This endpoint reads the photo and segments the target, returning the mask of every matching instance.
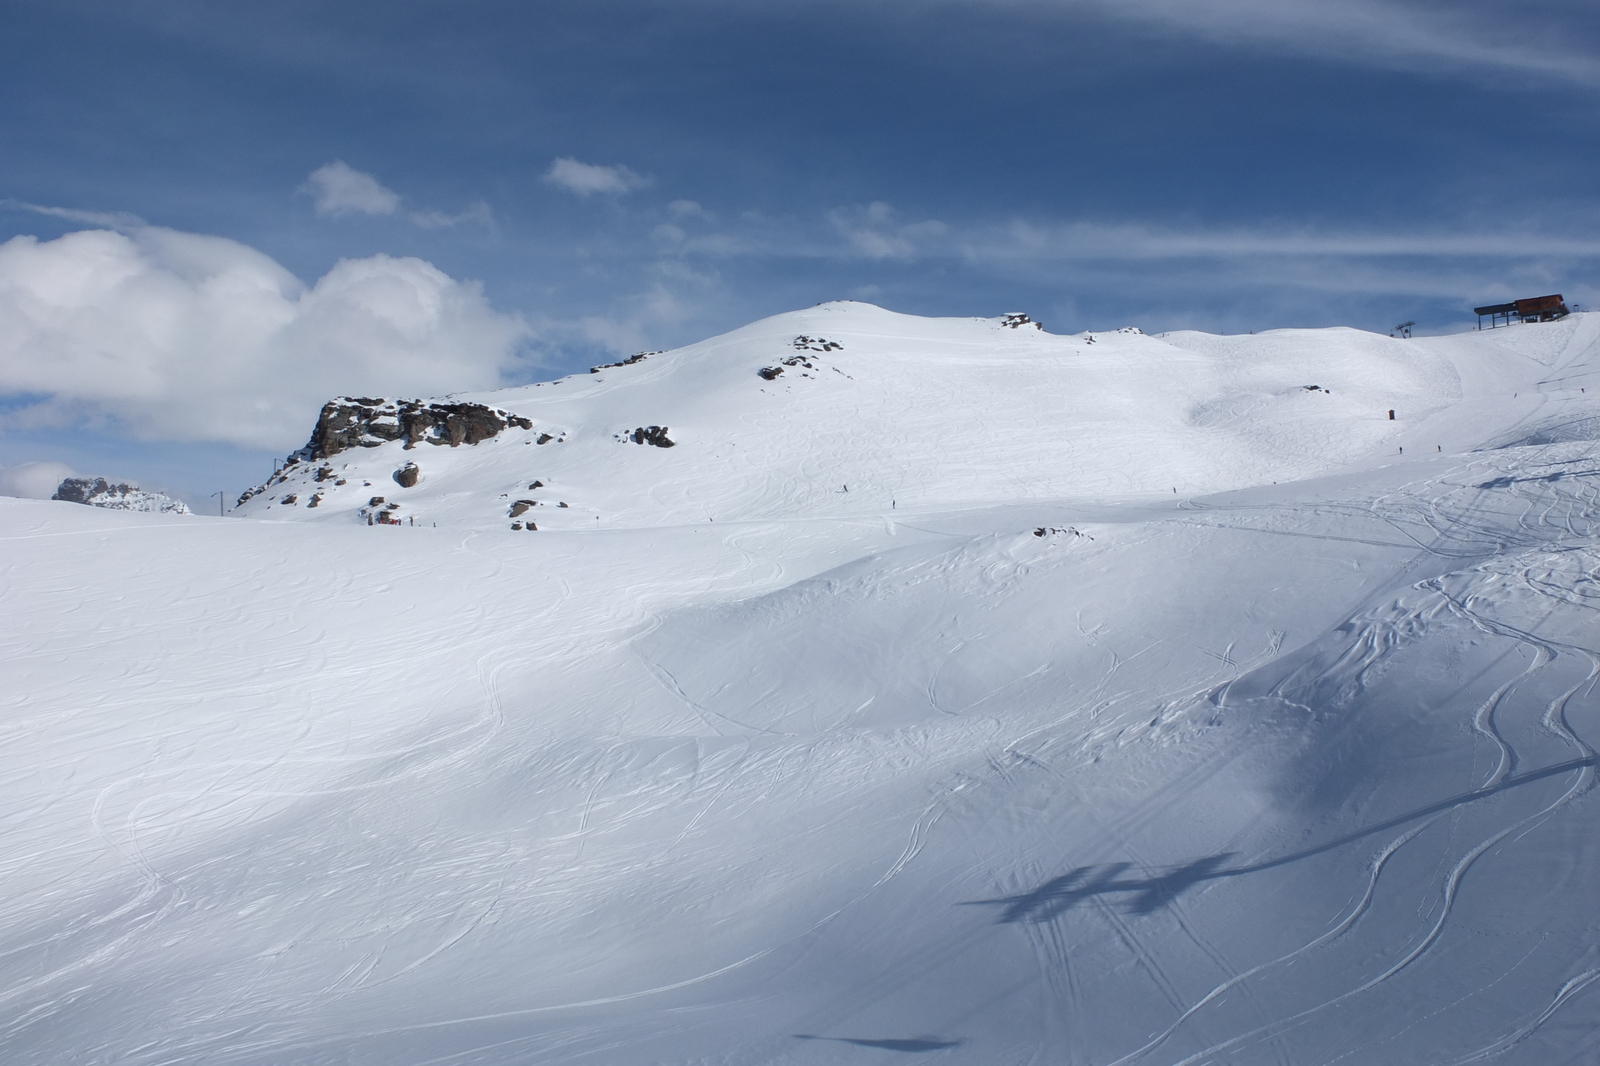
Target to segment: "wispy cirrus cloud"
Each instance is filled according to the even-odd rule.
[[[963,287],[1053,291],[1064,308],[1080,298],[1111,305],[1138,304],[1150,320],[1228,328],[1239,325],[1222,307],[1254,308],[1244,320],[1254,326],[1274,316],[1291,321],[1317,320],[1337,308],[1406,306],[1420,300],[1451,308],[1471,299],[1563,290],[1586,303],[1600,298],[1593,287],[1574,280],[1600,264],[1600,228],[1490,228],[1465,222],[1404,230],[1310,225],[1205,226],[1133,220],[974,219],[904,223],[891,205],[876,202],[832,209],[810,217],[677,211],[650,234],[655,252],[712,271],[719,262],[821,261],[834,263],[838,276],[858,284],[839,293],[904,292],[899,280],[938,274],[964,278]],[[673,278],[659,282],[675,292]]]
[[[1593,9],[1586,3],[1556,3],[1537,9],[1509,0],[1445,5],[1398,0],[1013,0],[1013,5],[1044,11],[1087,11],[1119,20],[1142,23],[1220,43],[1265,48],[1399,69],[1423,69],[1475,76],[1508,76],[1600,88],[1600,53],[1581,47],[1567,29],[1592,21]]]
[[[930,241],[943,237],[950,227],[936,219],[907,224],[899,222],[896,211],[888,203],[876,201],[868,205],[834,209],[829,214],[829,222],[856,252],[871,259],[891,259],[908,260],[916,258]]]
[[[1028,219],[903,222],[890,203],[876,202],[832,208],[820,218],[777,218],[752,212],[726,217],[698,208],[692,213],[676,212],[651,232],[659,251],[707,259],[752,257],[857,259],[908,262],[957,258],[974,262],[1122,261],[1277,258],[1479,258],[1600,258],[1600,230],[1579,226],[1561,233],[1552,227],[1491,229],[1468,223],[1405,230],[1263,224],[1256,226],[1175,225],[1156,222]]]
[[[1459,258],[1600,257],[1600,234],[1590,236],[1518,230],[1459,230],[1373,231],[1280,227],[1234,228],[1172,227],[1151,224],[1078,222],[1047,224],[1016,220],[1001,224],[975,227],[959,234],[960,254],[977,259],[1135,260],[1218,258],[1294,257],[1373,258],[1422,257]]]
[[[120,229],[146,225],[145,221],[137,215],[125,212],[107,212],[41,205],[8,198],[0,199],[0,207],[8,208],[85,224],[102,226],[115,229]]]

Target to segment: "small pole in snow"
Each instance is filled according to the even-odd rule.
[[[225,517],[225,490],[219,490],[218,492],[211,494],[219,499],[219,517]]]
[[[1388,414],[1388,420],[1395,420],[1395,409],[1389,409]]]

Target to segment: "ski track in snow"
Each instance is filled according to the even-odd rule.
[[[0,1036],[8,1063],[404,1064],[944,1062],[1156,1066],[1583,1061],[1600,1020],[1592,835],[1600,703],[1600,390],[1600,317],[1406,343],[1338,329],[1243,337],[1096,335],[1095,344],[976,320],[919,320],[845,303],[779,317],[682,352],[484,399],[533,418],[535,431],[460,449],[384,445],[335,457],[353,492],[309,513],[262,494],[252,523],[0,500],[6,856],[0,859]],[[400,500],[416,527],[358,527],[353,507],[377,492]],[[794,353],[798,334],[842,342],[771,383],[753,373]],[[538,496],[538,533],[506,529],[511,495]],[[632,425],[671,425],[672,450],[612,439]],[[410,454],[425,471],[415,492],[383,479]]]

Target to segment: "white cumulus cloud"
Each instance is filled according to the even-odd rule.
[[[545,175],[545,181],[581,196],[596,194],[623,194],[649,185],[651,180],[622,165],[607,166],[582,163],[575,159],[563,157],[555,160]]]
[[[454,280],[424,260],[381,255],[341,262],[309,287],[268,256],[231,240],[144,226],[125,232],[86,229],[46,242],[22,235],[0,245],[0,394],[21,402],[4,419],[12,425],[110,424],[143,439],[206,440],[277,449],[301,442],[325,399],[341,393],[423,396],[499,386],[529,331],[520,318],[494,311],[476,282]]]
[[[313,197],[315,210],[318,215],[334,217],[352,213],[371,215],[391,215],[399,208],[400,196],[380,183],[372,174],[354,169],[339,159],[312,172],[302,190]]]
[[[71,467],[59,462],[41,461],[23,463],[12,466],[0,466],[0,496],[18,497],[33,499],[49,499],[56,491],[62,480],[77,475]]]

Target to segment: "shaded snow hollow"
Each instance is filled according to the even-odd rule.
[[[636,1064],[1071,1063],[1089,1065],[1588,1062],[1600,1050],[1595,755],[1600,729],[1600,465],[1596,317],[1406,342],[1348,330],[1061,337],[987,320],[922,320],[848,303],[773,318],[701,344],[527,389],[450,398],[526,418],[472,444],[380,439],[310,462],[240,508],[263,522],[116,512],[1,499],[7,843],[0,893],[0,1032],[7,1064]],[[375,507],[416,523],[368,529]]]

